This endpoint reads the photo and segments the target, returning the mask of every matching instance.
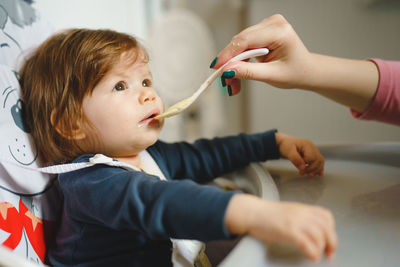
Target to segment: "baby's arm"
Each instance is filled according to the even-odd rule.
[[[58,177],[64,197],[65,213],[73,220],[81,224],[97,225],[122,232],[126,231],[126,235],[137,235],[154,240],[163,240],[171,238],[194,239],[205,241],[231,238],[224,222],[225,211],[232,196],[238,192],[226,192],[215,186],[202,186],[189,180],[179,181],[162,181],[158,177],[137,171],[128,171],[122,168],[97,165],[89,168],[62,174]]]
[[[253,196],[245,194],[236,194],[231,198],[225,216],[226,227],[231,234],[249,234],[264,242],[272,242],[289,243],[296,246],[309,258],[315,261],[319,261],[322,253],[325,253],[326,257],[331,258],[337,247],[337,239],[334,220],[332,214],[327,210],[321,207],[305,205],[304,204],[279,202],[269,202]]]
[[[324,159],[314,144],[306,139],[294,137],[271,130],[263,133],[253,134],[244,134],[219,138],[215,138],[211,140],[201,139],[192,144],[184,142],[169,144],[158,141],[149,151],[154,158],[163,158],[159,163],[164,172],[168,173],[169,179],[191,179],[201,183],[206,183],[219,176],[241,168],[252,162],[260,162],[281,157],[289,159],[299,170],[301,175],[306,174],[310,176],[319,175],[323,175]]]
[[[158,141],[154,146],[149,148],[148,150],[156,160],[164,172],[169,174],[168,179],[190,179],[200,183],[206,183],[219,176],[242,168],[252,162],[265,161],[271,159],[278,159],[280,155],[275,136],[276,129],[256,134],[241,134],[234,136],[230,136],[215,138],[210,140],[206,139],[200,139],[192,144],[182,142],[169,144]]]

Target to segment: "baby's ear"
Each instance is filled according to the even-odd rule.
[[[72,129],[68,130],[69,129],[64,129],[64,127],[63,123],[59,123],[59,121],[56,126],[55,124],[55,120],[57,112],[56,110],[53,110],[51,114],[51,118],[50,118],[52,126],[55,127],[56,131],[62,136],[67,139],[72,140],[81,140],[85,138],[86,138],[86,134],[83,130],[82,124],[81,120],[77,121],[75,121],[73,126]]]

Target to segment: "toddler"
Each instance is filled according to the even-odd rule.
[[[249,234],[265,242],[284,242],[296,245],[311,259],[317,261],[323,252],[329,257],[334,253],[337,244],[334,222],[331,213],[323,208],[293,203],[278,203],[266,201],[254,196],[235,191],[226,192],[214,186],[205,185],[216,177],[243,167],[252,162],[284,157],[293,162],[301,174],[323,175],[324,160],[318,150],[310,141],[283,134],[274,130],[252,135],[243,134],[209,140],[202,139],[190,144],[185,142],[167,143],[157,140],[164,122],[153,118],[164,111],[163,103],[152,86],[152,77],[148,64],[148,55],[134,37],[109,30],[72,29],[55,34],[38,47],[25,63],[20,72],[22,98],[25,103],[25,120],[39,149],[41,157],[49,164],[73,162],[101,162],[95,166],[58,175],[64,200],[61,224],[55,241],[49,252],[49,264],[56,266],[169,266],[178,259],[171,255],[172,244],[171,239],[191,239],[206,241],[231,238],[237,235]]]

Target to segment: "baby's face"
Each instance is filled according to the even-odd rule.
[[[101,144],[93,144],[92,150],[96,153],[102,153],[112,157],[125,156],[131,156],[136,154],[155,143],[158,138],[163,124],[163,120],[156,120],[152,118],[164,111],[163,102],[154,90],[152,86],[152,77],[148,67],[148,63],[144,59],[140,57],[134,62],[130,61],[129,54],[123,54],[119,63],[113,67],[94,89],[92,95],[87,95],[83,101],[83,109],[84,113],[87,118],[95,128],[96,132],[89,132],[85,134],[90,138],[95,137],[100,138]]]

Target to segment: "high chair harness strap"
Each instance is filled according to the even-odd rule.
[[[31,167],[15,163],[4,159],[0,159],[1,162],[3,163],[15,165],[22,168],[33,171],[36,171],[48,174],[57,174],[70,172],[89,167],[93,166],[97,164],[105,164],[110,166],[126,168],[127,169],[140,171],[140,169],[134,166],[118,161],[113,160],[113,159],[101,154],[97,154],[88,160],[90,161],[88,162],[72,163],[62,164],[44,167],[39,168]]]

